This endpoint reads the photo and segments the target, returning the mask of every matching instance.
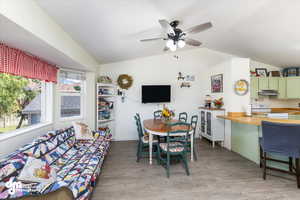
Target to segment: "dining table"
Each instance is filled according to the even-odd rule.
[[[143,124],[144,128],[149,135],[149,160],[150,166],[152,163],[152,159],[153,141],[153,137],[154,135],[161,136],[167,136],[169,132],[179,130],[177,129],[183,130],[187,129],[186,126],[178,127],[173,127],[173,129],[170,128],[170,126],[168,126],[168,123],[172,123],[181,122],[178,120],[171,120],[166,123],[166,121],[162,119],[147,119],[143,121]],[[193,133],[195,131],[187,130],[190,135],[191,141],[191,152],[193,152],[193,140],[194,138]],[[181,132],[183,133],[173,133],[172,136],[183,136],[187,133],[185,132]],[[193,157],[193,153],[191,153],[191,161],[195,160],[194,159]]]

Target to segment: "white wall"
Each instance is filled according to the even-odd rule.
[[[127,98],[123,104],[120,98],[117,98],[116,109],[116,131],[114,135],[114,140],[132,140],[137,139],[137,133],[133,117],[137,112],[141,114],[144,119],[153,117],[153,112],[161,107],[161,105],[153,104],[141,104],[141,85],[148,84],[170,84],[172,88],[172,102],[167,105],[177,113],[185,111],[190,115],[198,114],[198,107],[203,104],[205,95],[210,93],[210,75],[214,74],[226,73],[226,68],[230,66],[232,56],[230,55],[202,48],[200,49],[196,49],[137,59],[102,65],[100,69],[100,74],[109,76],[115,81],[119,75],[124,73],[132,76],[134,80],[133,85],[126,93]],[[180,83],[177,79],[178,72],[182,72],[185,75],[195,75],[195,81],[191,83],[191,88],[180,88]],[[226,85],[227,75],[225,74],[224,84]],[[174,58],[175,53],[180,58],[178,59]],[[222,96],[223,94],[212,95],[218,97]]]
[[[281,68],[280,67],[268,64],[256,61],[251,59],[250,62],[250,69],[253,71],[255,71],[256,68],[266,68],[268,72],[269,71],[280,71],[283,69]]]
[[[233,58],[231,61],[231,66],[229,70],[228,69],[229,76],[229,80],[227,84],[228,90],[229,101],[228,104],[228,111],[233,112],[246,112],[246,108],[249,103],[250,105],[250,92],[243,96],[236,95],[233,88],[236,81],[243,79],[247,81],[250,85],[250,74],[249,76],[250,68],[250,59],[246,58]]]
[[[51,124],[48,125],[43,127],[40,127],[33,130],[29,130],[29,131],[23,134],[14,136],[3,140],[1,138],[0,143],[0,159],[4,157],[8,154],[14,151],[24,145],[33,141],[33,139],[38,137],[39,136],[44,134],[53,129],[53,125]]]

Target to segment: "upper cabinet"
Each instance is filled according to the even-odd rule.
[[[286,97],[292,99],[300,98],[300,77],[287,77],[286,80]]]
[[[255,99],[258,98],[259,85],[259,81],[258,77],[251,77],[250,90],[250,92],[251,98]]]
[[[263,90],[277,90],[278,94],[277,98],[280,99],[300,99],[300,77],[296,76],[298,77],[251,77],[250,92],[251,98],[255,98],[254,99],[259,97],[258,93]]]
[[[259,91],[264,90],[268,90],[269,88],[269,82],[268,84],[269,80],[268,77],[260,77],[259,79],[258,77],[259,83]]]
[[[279,78],[278,81],[278,98],[281,99],[285,99],[287,98],[287,94],[286,90],[287,92],[286,86],[287,88],[287,82],[286,78],[287,79],[286,77],[281,77],[283,78]]]
[[[264,90],[278,90],[278,85],[279,77],[260,77],[258,78],[259,86],[259,91]]]
[[[268,85],[270,90],[278,90],[279,88],[278,89],[279,83],[279,77],[269,77],[268,80]]]

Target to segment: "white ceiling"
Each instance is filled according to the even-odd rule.
[[[11,21],[1,15],[0,16],[0,25],[1,29],[6,31],[0,31],[0,41],[12,47],[20,49],[39,57],[50,63],[57,64],[55,65],[66,67],[64,68],[80,69],[84,69],[84,66],[74,61],[67,56],[57,50],[44,41],[36,37],[31,33],[25,30]]]
[[[214,28],[194,36],[193,38],[198,39],[204,43],[204,47],[245,57],[249,57],[263,62],[279,66],[300,66],[300,17],[300,0],[294,0],[181,0],[111,0],[107,1],[91,0],[86,1],[82,0],[63,1],[59,0],[37,0],[38,4],[77,41],[102,63],[106,63],[152,55],[162,54],[163,41],[155,42],[141,43],[137,40],[159,35],[161,30],[157,20],[162,19],[178,19],[182,21],[181,29],[209,21],[213,22]]]

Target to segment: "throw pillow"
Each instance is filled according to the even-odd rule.
[[[26,163],[18,177],[18,180],[26,182],[30,182],[47,183],[51,183],[56,181],[56,174],[55,170],[51,167],[49,165],[45,160],[39,159],[32,157],[28,157],[28,159]]]
[[[80,122],[73,122],[73,124],[75,132],[75,138],[78,140],[89,140],[94,139],[93,136],[92,131],[89,129],[88,125],[85,124]]]

